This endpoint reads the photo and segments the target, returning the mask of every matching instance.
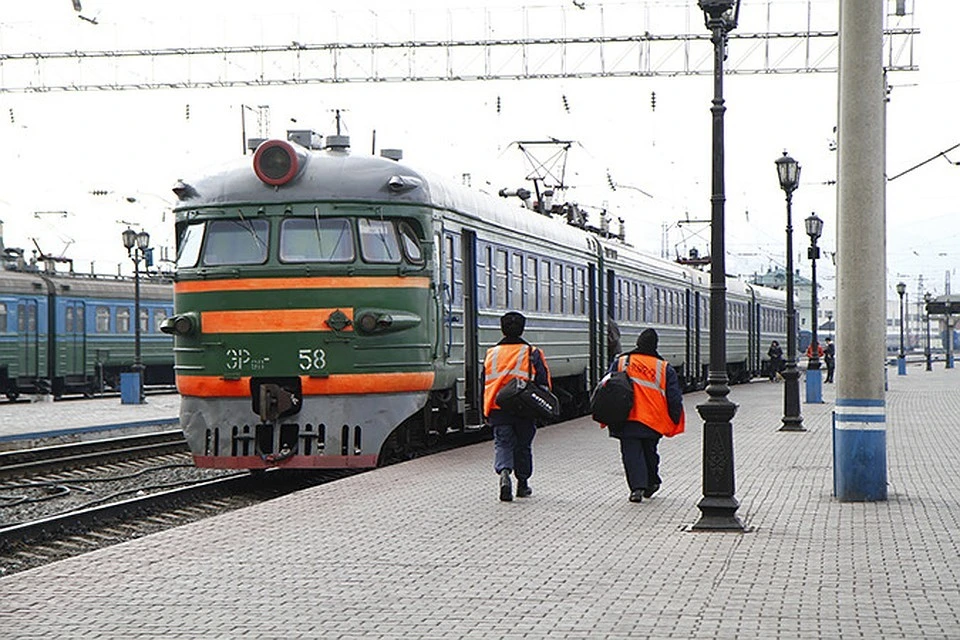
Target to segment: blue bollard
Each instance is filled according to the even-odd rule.
[[[142,404],[140,392],[141,388],[139,372],[120,373],[121,404]]]
[[[905,357],[898,357],[898,375],[906,375],[906,364]]]
[[[810,404],[813,403],[818,404],[823,403],[822,394],[822,369],[808,369],[805,376],[806,382],[806,403]]]

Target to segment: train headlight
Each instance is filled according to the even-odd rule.
[[[195,332],[198,326],[196,315],[191,313],[169,316],[160,324],[160,331],[167,334],[185,336]]]
[[[356,319],[355,324],[357,329],[365,333],[372,333],[386,329],[392,324],[392,320],[389,314],[380,313],[378,312],[369,311],[363,313]]]
[[[282,140],[269,140],[259,145],[254,155],[253,164],[255,173],[262,182],[272,186],[279,186],[288,183],[297,175],[306,159],[306,151],[298,146]]]
[[[420,316],[403,311],[378,309],[367,309],[356,312],[354,316],[354,326],[357,331],[363,334],[375,334],[393,332],[414,327],[421,324],[422,320]]]

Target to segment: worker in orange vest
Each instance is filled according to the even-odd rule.
[[[513,501],[511,473],[515,474],[517,481],[517,497],[528,497],[533,493],[528,481],[533,472],[532,444],[536,431],[535,419],[514,415],[500,408],[496,401],[497,394],[513,378],[531,379],[542,387],[551,389],[552,382],[545,358],[541,350],[531,345],[521,337],[525,327],[525,316],[512,310],[501,317],[500,322],[503,339],[487,351],[485,358],[484,413],[487,424],[491,425],[493,431],[495,455],[495,471],[499,476],[499,495],[501,501]]]
[[[608,425],[610,436],[619,439],[622,460],[630,492],[629,501],[639,503],[645,497],[650,498],[660,487],[663,481],[659,475],[659,459],[658,447],[661,436],[671,437],[685,430],[685,418],[682,401],[682,391],[676,371],[657,353],[658,335],[654,329],[648,327],[638,337],[635,349],[616,358],[610,367],[610,371],[625,370],[633,383],[634,403],[626,422]]]

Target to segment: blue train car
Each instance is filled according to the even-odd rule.
[[[51,394],[55,397],[73,394],[90,395],[119,388],[120,372],[130,370],[134,363],[136,327],[135,318],[134,281],[129,278],[58,273],[52,269],[24,268],[22,261],[9,261],[0,272],[0,392],[13,401],[23,394]],[[140,291],[141,358],[146,385],[173,385],[172,339],[157,328],[173,312],[172,283],[142,276]]]

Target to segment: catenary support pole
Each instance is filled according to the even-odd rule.
[[[885,81],[882,63],[883,3],[840,0],[838,122],[838,171],[837,368],[838,372],[834,443],[835,490],[840,501],[882,501],[887,499],[885,376],[886,287],[885,282]]]

